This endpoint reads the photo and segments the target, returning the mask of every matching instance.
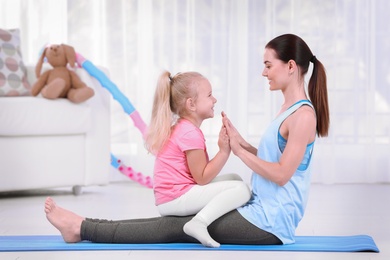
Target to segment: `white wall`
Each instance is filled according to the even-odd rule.
[[[47,43],[65,42],[74,46],[76,50],[95,63],[109,68],[111,77],[142,115],[145,121],[149,120],[153,93],[157,77],[163,68],[175,73],[186,70],[198,70],[209,78],[218,101],[216,111],[226,111],[243,135],[256,147],[266,126],[278,111],[281,97],[279,93],[269,93],[265,79],[261,78],[263,46],[273,37],[283,33],[295,33],[305,39],[317,57],[327,67],[331,118],[331,128],[329,137],[317,141],[315,149],[313,182],[329,183],[390,182],[390,73],[390,28],[387,21],[390,1],[384,0],[293,0],[289,1],[279,0],[185,0],[181,1],[169,0],[67,0],[1,0],[0,28],[18,27],[22,30],[23,52],[26,62],[35,63],[40,48]],[[143,148],[141,135],[119,105],[113,101],[112,134],[112,148],[114,153],[136,169],[150,176],[153,166],[153,159]],[[211,156],[216,152],[216,143],[220,122],[220,116],[203,124]],[[238,172],[249,178],[250,172],[244,165],[232,157],[223,172]]]

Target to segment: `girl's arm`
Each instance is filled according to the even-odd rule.
[[[229,140],[226,129],[223,125],[222,127],[219,136],[218,144],[220,149],[213,159],[208,162],[207,157],[205,151],[197,149],[198,150],[190,150],[186,151],[187,161],[190,171],[197,184],[202,185],[208,184],[211,181],[219,174],[223,167],[226,163],[230,154],[231,148],[230,150]]]

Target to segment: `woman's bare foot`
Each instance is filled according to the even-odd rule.
[[[84,219],[83,217],[79,216],[72,212],[58,206],[56,204],[52,198],[48,197],[45,202],[45,209],[44,209],[47,218],[50,223],[59,230],[65,242],[71,243],[80,242],[81,240],[80,234],[81,224]]]

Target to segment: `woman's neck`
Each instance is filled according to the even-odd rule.
[[[305,91],[304,84],[304,83],[300,84],[297,84],[289,86],[289,88],[287,88],[283,91],[284,101],[281,108],[281,112],[285,111],[286,110],[291,106],[297,102],[301,100],[305,100],[308,99],[308,98]]]

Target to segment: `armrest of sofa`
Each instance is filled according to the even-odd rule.
[[[110,106],[111,98],[109,91],[105,89],[97,79],[92,76],[83,68],[79,68],[75,70],[83,82],[88,86],[94,89],[95,95],[85,102],[92,108],[92,120],[91,127],[86,137],[86,168],[85,185],[91,185],[104,183],[108,183],[111,164],[110,161],[110,128],[110,118],[111,110]],[[98,67],[104,72],[108,75],[108,70],[102,67]]]
[[[100,83],[97,79],[92,76],[83,68],[76,68],[75,71],[83,82],[95,92],[94,96],[84,102],[91,109],[91,125],[85,136],[85,168],[84,185],[108,184],[111,164],[110,161],[110,118],[111,110],[110,106],[111,98],[111,94]],[[27,68],[28,81],[32,84],[36,81],[35,72],[35,66],[28,65]],[[50,68],[50,65],[44,63],[43,71]],[[97,67],[101,70],[108,75],[108,70],[102,67]],[[39,96],[36,98],[44,98]]]

